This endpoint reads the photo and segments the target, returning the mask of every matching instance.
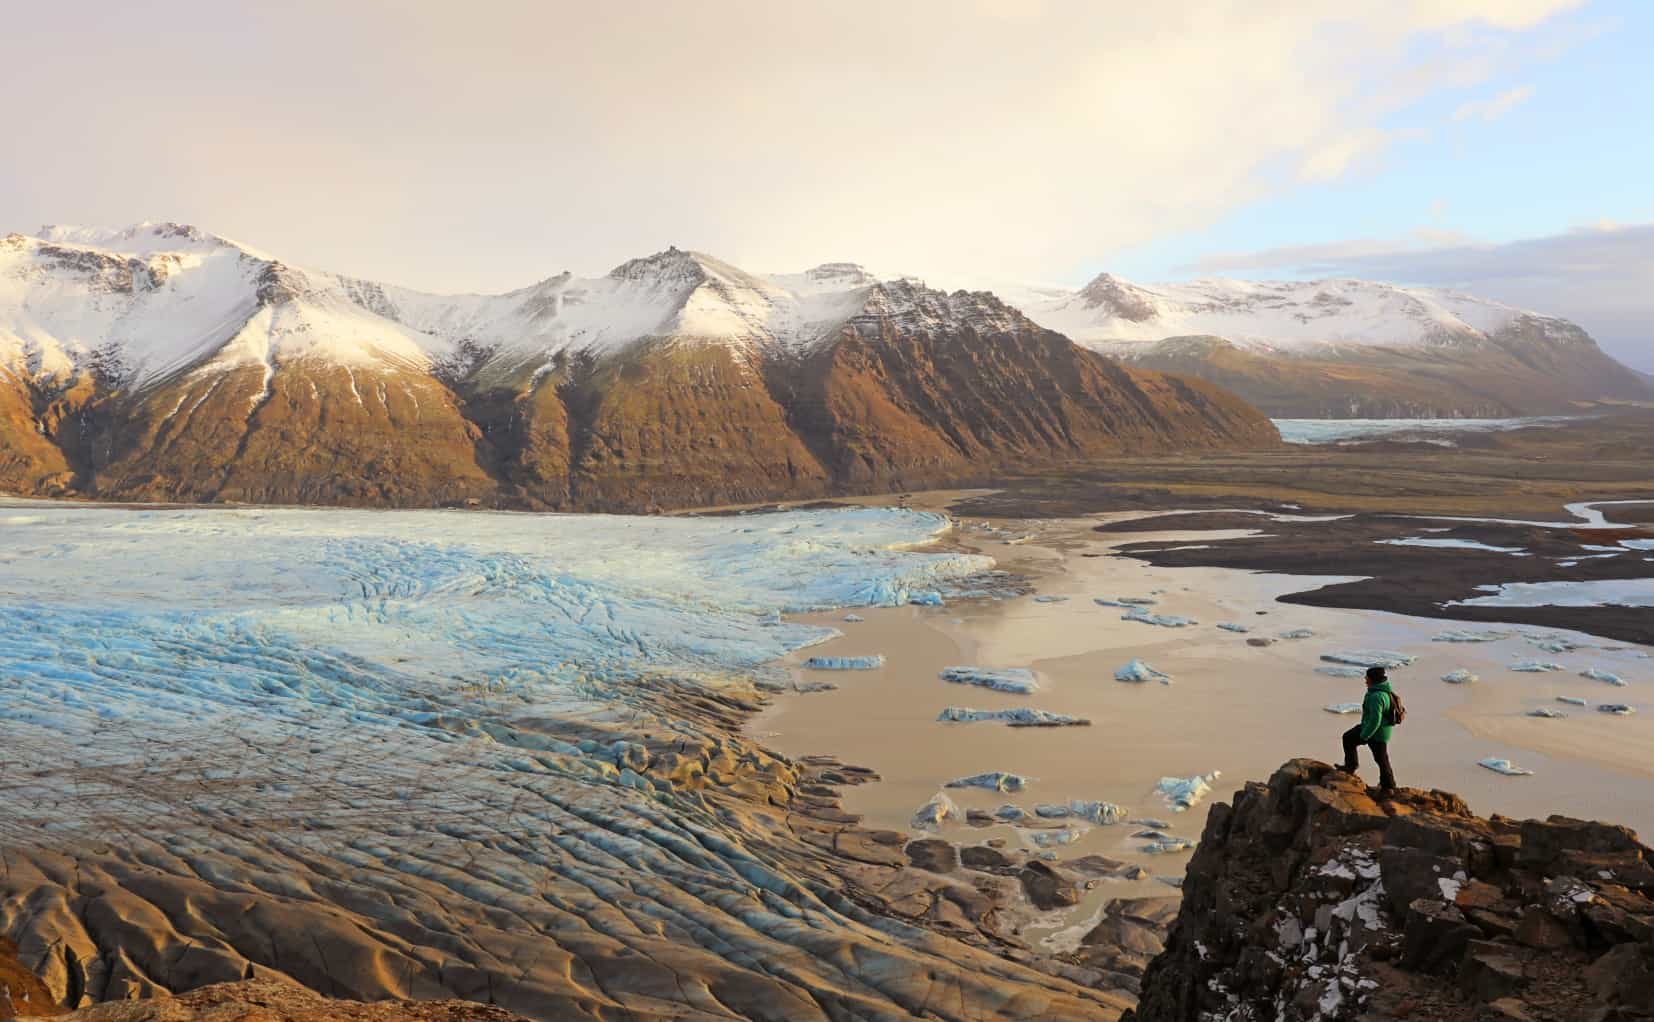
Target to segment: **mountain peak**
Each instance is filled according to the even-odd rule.
[[[1110,273],[1104,272],[1092,279],[1078,294],[1088,307],[1101,309],[1111,316],[1133,322],[1143,322],[1156,317],[1156,308],[1145,290]]]
[[[169,221],[143,221],[129,226],[116,228],[69,225],[48,225],[41,227],[35,236],[43,241],[68,246],[99,249],[129,255],[146,256],[156,252],[168,252],[233,248],[263,258],[262,254],[229,239],[200,229],[192,225]]]

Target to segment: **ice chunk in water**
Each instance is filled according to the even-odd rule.
[[[1456,685],[1469,684],[1479,681],[1479,676],[1466,669],[1460,668],[1443,675],[1441,680],[1447,683]]]
[[[1619,675],[1594,668],[1590,668],[1580,672],[1580,676],[1588,679],[1602,682],[1623,688],[1627,684]]]
[[[1527,716],[1540,718],[1555,719],[1564,718],[1568,715],[1560,711],[1547,707],[1541,707],[1528,711]]]
[[[1142,846],[1141,851],[1150,854],[1170,854],[1189,850],[1194,847],[1194,843],[1186,839],[1173,837],[1160,841],[1152,841]]]
[[[1481,643],[1497,641],[1510,638],[1513,633],[1506,631],[1489,630],[1477,631],[1451,629],[1439,633],[1433,637],[1432,641],[1436,642],[1459,643]]]
[[[1091,720],[1054,712],[1025,708],[1002,710],[982,710],[959,707],[947,707],[938,716],[938,720],[948,722],[998,722],[1018,727],[1090,726]]]
[[[1159,601],[1148,597],[1126,597],[1116,598],[1096,597],[1093,602],[1102,606],[1129,608],[1155,605]]]
[[[1319,659],[1331,663],[1367,667],[1397,668],[1407,666],[1415,662],[1417,658],[1408,654],[1386,650],[1359,650],[1324,654]]]
[[[1557,696],[1555,700],[1566,704],[1584,707],[1588,706],[1589,702],[1584,698],[1569,696]]]
[[[866,656],[811,656],[802,663],[804,668],[816,670],[873,670],[885,665],[884,655],[868,655]]]
[[[860,623],[865,621],[864,617],[855,613],[849,613],[844,616],[842,620],[849,623]]]
[[[1115,679],[1122,682],[1145,683],[1152,681],[1159,681],[1163,684],[1169,684],[1172,680],[1171,676],[1155,669],[1140,659],[1135,659],[1126,665],[1118,669],[1115,673]]]
[[[1158,793],[1175,812],[1183,812],[1193,807],[1210,792],[1212,783],[1222,776],[1220,772],[1214,771],[1205,775],[1195,775],[1187,778],[1169,777],[1162,777],[1156,788]]]
[[[932,831],[939,830],[946,823],[954,822],[963,817],[959,808],[946,794],[938,793],[935,797],[919,809],[912,818],[911,825],[915,829]]]
[[[940,675],[943,680],[958,684],[972,685],[1015,694],[1031,694],[1039,688],[1032,670],[1024,668],[991,669],[965,666],[946,667]]]
[[[1508,666],[1508,671],[1524,673],[1542,673],[1560,671],[1564,669],[1562,665],[1552,663],[1527,660],[1529,661],[1519,661]]]
[[[1105,801],[1091,801],[1074,799],[1064,804],[1043,803],[1035,806],[1034,813],[1040,817],[1050,819],[1060,819],[1074,817],[1087,820],[1095,825],[1112,826],[1124,819],[1126,812],[1124,808],[1116,804]]]
[[[1216,624],[1219,629],[1239,634],[1249,633],[1251,631],[1250,627],[1236,623],[1228,622]]]
[[[1148,624],[1162,627],[1179,628],[1199,624],[1197,620],[1183,616],[1154,614],[1139,607],[1134,607],[1121,617],[1121,620]]]
[[[1358,702],[1347,702],[1328,705],[1324,708],[1326,712],[1343,715],[1354,714],[1360,713],[1362,709],[1362,704]]]
[[[1616,715],[1630,715],[1636,712],[1634,708],[1626,704],[1608,703],[1598,705],[1597,709],[1601,712]]]
[[[1331,677],[1348,678],[1360,678],[1365,676],[1365,669],[1358,667],[1332,666],[1320,666],[1313,669],[1316,673]]]
[[[1490,757],[1479,760],[1479,765],[1495,772],[1510,776],[1523,776],[1532,775],[1534,771],[1516,766],[1508,759]]]
[[[1073,843],[1081,836],[1081,831],[1075,828],[1066,827],[1052,830],[1034,830],[1026,833],[1028,838],[1035,846],[1042,848],[1056,847]]]
[[[1304,628],[1301,628],[1284,631],[1279,634],[1279,638],[1286,640],[1297,640],[1306,639],[1314,637],[1316,633],[1312,629]]]
[[[1020,775],[1002,771],[992,771],[960,778],[948,782],[943,786],[950,789],[969,788],[978,788],[1005,793],[1013,793],[1021,791],[1026,787],[1027,779]]]
[[[907,602],[912,605],[941,607],[945,604],[940,592],[930,591],[909,594]]]
[[[1034,602],[1041,603],[1056,603],[1067,602],[1070,598],[1067,596],[1048,594],[1037,595],[1033,598]]]

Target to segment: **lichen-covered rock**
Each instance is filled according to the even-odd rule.
[[[1654,1008],[1654,855],[1623,827],[1559,817],[1519,822],[1474,816],[1456,795],[1407,789],[1379,799],[1357,779],[1323,763],[1296,759],[1282,766],[1267,783],[1250,782],[1228,803],[1214,804],[1184,882],[1184,898],[1163,950],[1143,974],[1140,1004],[1124,1017],[1135,1022],[1258,1020],[1305,1022],[1407,1017],[1455,1022],[1491,1019],[1632,1019]],[[1127,938],[1126,926],[1111,924],[1110,933]]]

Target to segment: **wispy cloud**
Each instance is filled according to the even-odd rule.
[[[1303,276],[1349,276],[1456,289],[1578,321],[1617,357],[1646,371],[1654,371],[1654,223],[1624,224],[1605,221],[1557,234],[1500,243],[1481,242],[1464,236],[1422,231],[1393,239],[1356,239],[1207,256],[1181,269],[1192,274],[1263,273]]]
[[[1536,90],[1533,85],[1523,85],[1499,93],[1490,99],[1473,101],[1469,101],[1459,106],[1452,115],[1453,121],[1462,121],[1474,119],[1488,121],[1500,119],[1533,96]]]

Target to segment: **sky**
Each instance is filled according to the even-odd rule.
[[[1360,276],[1461,289],[1577,320],[1620,358],[1654,372],[1654,68],[1654,5],[1634,0],[1269,0],[1144,4],[1137,0],[973,0],[567,3],[556,0],[295,0],[279,5],[135,1],[86,5],[8,4],[0,86],[9,99],[0,172],[0,232],[57,223],[189,222],[301,264],[438,291],[505,290],[566,270],[588,275],[671,245],[702,250],[756,272],[787,272],[827,261],[852,261],[949,285],[997,280],[1078,284],[1104,269],[1143,283],[1200,276]]]

